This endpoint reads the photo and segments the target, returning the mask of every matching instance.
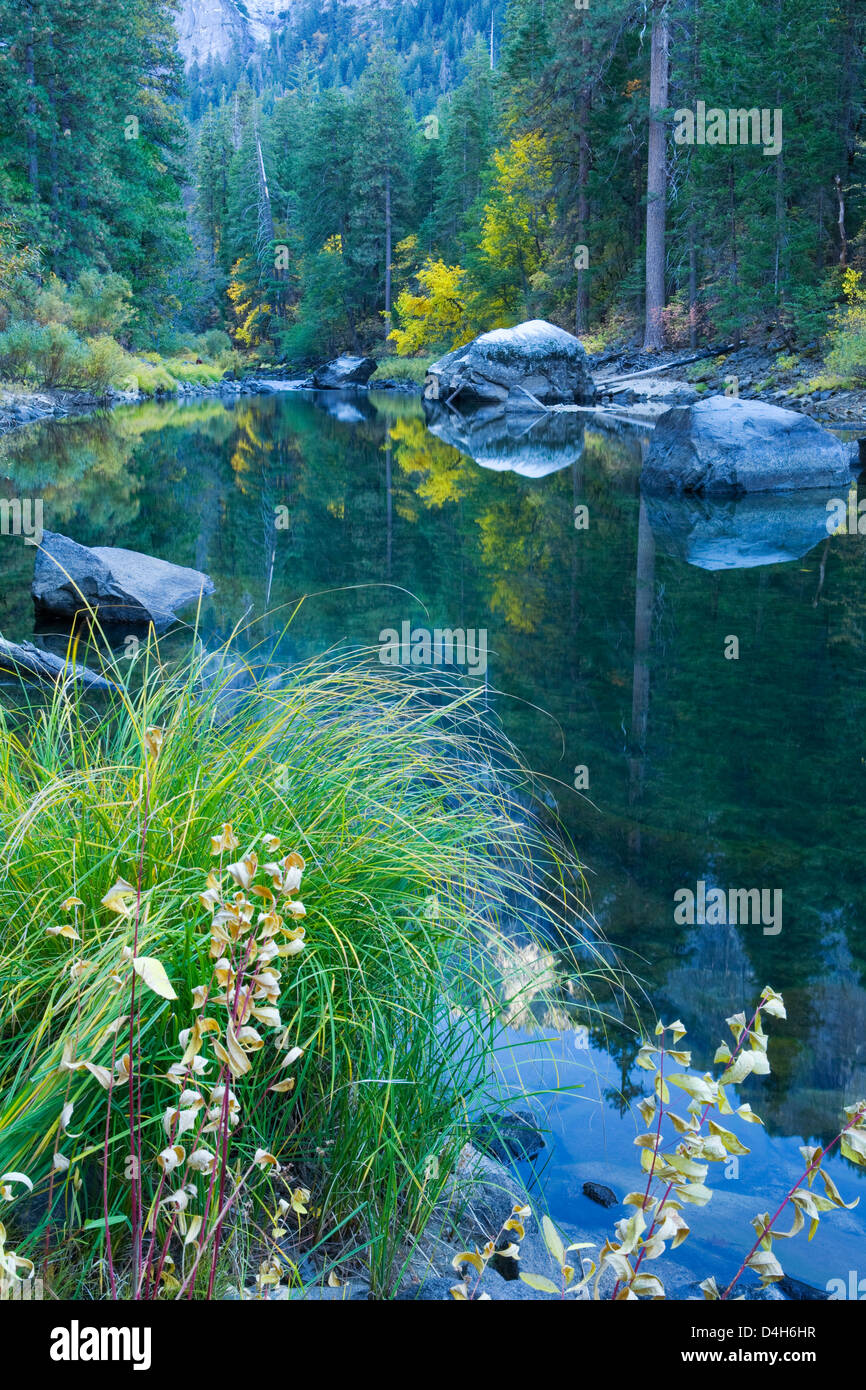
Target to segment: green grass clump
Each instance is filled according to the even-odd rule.
[[[375,385],[377,381],[388,380],[395,380],[403,382],[410,382],[420,385],[424,384],[430,359],[426,358],[406,358],[394,356],[381,359],[376,370],[370,379],[370,384]]]
[[[116,690],[93,698],[59,686],[50,699],[16,697],[0,710],[0,971],[0,1172],[15,1170],[30,1179],[3,1214],[10,1246],[75,1291],[95,1295],[132,1290],[145,1218],[166,1189],[156,1156],[174,1141],[164,1116],[180,1103],[167,1069],[182,1057],[199,1014],[196,987],[213,980],[212,920],[200,897],[209,871],[254,853],[263,867],[272,835],[303,860],[304,950],[279,961],[279,1030],[262,1021],[249,1072],[232,1080],[241,1121],[225,1135],[218,1192],[233,1192],[264,1152],[276,1160],[235,1203],[222,1234],[221,1262],[203,1288],[219,1290],[232,1263],[268,1268],[277,1231],[292,1234],[300,1250],[323,1246],[333,1262],[362,1259],[376,1293],[390,1293],[453,1173],[477,1099],[488,1086],[510,940],[500,928],[519,917],[524,935],[560,941],[580,923],[579,868],[567,849],[531,809],[529,779],[504,741],[484,726],[471,692],[431,690],[360,659],[303,666],[267,679],[233,657],[197,658],[167,671],[151,645],[133,665],[107,666]],[[206,1175],[191,1173],[187,1212],[156,1211],[157,1238],[167,1254],[155,1284],[176,1294],[193,1272],[180,1237],[194,1216],[220,1207]],[[175,998],[136,982],[129,954],[160,962]],[[211,841],[228,822],[239,847],[214,858]],[[209,1043],[210,1075],[185,1080],[205,1097],[220,1073]],[[282,1072],[275,1038],[303,1054]],[[133,888],[118,901],[103,901],[119,879]],[[273,1083],[292,1074],[295,1088],[275,1093]]]
[[[176,381],[201,385],[213,385],[222,378],[223,370],[220,366],[185,359],[171,358],[165,362],[166,369]]]

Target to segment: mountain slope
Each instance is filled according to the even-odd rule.
[[[266,42],[273,30],[279,26],[293,7],[295,0],[184,0],[177,21],[180,51],[188,68],[194,62],[202,63],[209,58],[227,59],[232,53],[249,49],[256,42]]]

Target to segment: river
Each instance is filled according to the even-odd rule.
[[[693,1236],[675,1256],[701,1276],[730,1276],[753,1239],[751,1216],[774,1207],[803,1166],[797,1146],[834,1137],[842,1105],[866,1096],[866,918],[860,857],[866,838],[866,680],[866,536],[827,533],[827,493],[712,504],[642,501],[637,481],[647,429],[587,414],[466,428],[448,420],[431,434],[416,396],[299,394],[139,406],[36,427],[5,440],[0,495],[43,499],[45,526],[88,544],[122,545],[206,570],[217,586],[201,618],[206,642],[227,638],[243,614],[272,613],[275,634],[305,594],[280,649],[288,660],[343,645],[375,646],[387,628],[461,629],[475,635],[475,674],[486,681],[490,706],[546,786],[585,863],[592,913],[664,1019],[683,1018],[698,1066],[709,1067],[728,1015],[752,1005],[767,982],[786,997],[788,1020],[767,1020],[773,1073],[739,1088],[767,1125],[744,1127],[753,1155],[712,1169],[713,1203],[693,1213]],[[634,1068],[636,1036],[613,1021],[576,1027],[573,1014],[539,1011],[531,1026],[511,1031],[503,1058],[505,1074],[541,1094],[550,1132],[537,1172],[552,1213],[604,1236],[612,1221],[581,1192],[586,1178],[608,1183],[621,1195],[639,1185],[633,1100],[647,1076]],[[780,1250],[786,1270],[818,1287],[865,1276],[864,1212],[832,1212],[810,1245],[803,1236]],[[5,542],[0,631],[13,642],[32,638],[31,550]],[[699,904],[714,889],[765,892],[750,920],[722,921],[718,910],[688,916],[688,890]],[[847,1202],[860,1194],[864,1172],[835,1157],[828,1165]]]

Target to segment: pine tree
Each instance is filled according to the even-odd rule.
[[[348,250],[357,298],[363,312],[383,314],[385,337],[390,332],[393,245],[401,237],[409,212],[413,145],[411,120],[393,54],[377,46],[359,83],[353,106],[353,123],[355,135],[352,182],[352,197],[355,208],[354,229]]]

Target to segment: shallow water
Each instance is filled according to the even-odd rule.
[[[767,1123],[738,1129],[753,1151],[735,1173],[713,1166],[713,1203],[693,1213],[693,1235],[675,1257],[700,1274],[730,1275],[753,1239],[750,1222],[801,1171],[798,1144],[832,1139],[842,1105],[866,1096],[866,937],[863,907],[866,537],[826,533],[826,493],[705,506],[641,501],[637,481],[646,431],[583,414],[509,428],[482,419],[472,432],[445,420],[430,434],[417,398],[327,394],[131,408],[81,421],[47,425],[6,441],[0,457],[0,496],[43,498],[45,526],[89,544],[123,545],[206,570],[217,585],[202,617],[206,639],[226,638],[244,613],[282,612],[267,629],[274,637],[302,594],[307,596],[280,648],[289,659],[344,644],[371,646],[402,625],[485,631],[489,702],[531,765],[542,774],[586,865],[592,909],[665,1020],[682,1017],[699,1067],[709,1066],[727,1015],[751,1005],[766,982],[785,995],[789,1021],[767,1020],[774,1072],[739,1089]],[[608,1183],[621,1195],[639,1184],[634,1122],[625,1102],[642,1091],[634,1036],[614,1022],[583,1032],[559,1012],[513,1038],[522,1080],[540,1091],[565,1086],[547,1105],[551,1133],[541,1175],[553,1214],[603,1234],[612,1224],[580,1191],[586,1178]],[[827,1215],[811,1246],[802,1237],[781,1251],[786,1269],[816,1285],[866,1272],[866,1212]],[[764,920],[744,925],[676,921],[674,894],[712,888],[769,890]],[[11,641],[32,637],[31,550],[4,536],[0,631]],[[836,1159],[829,1166],[847,1201],[862,1192],[862,1171]]]

